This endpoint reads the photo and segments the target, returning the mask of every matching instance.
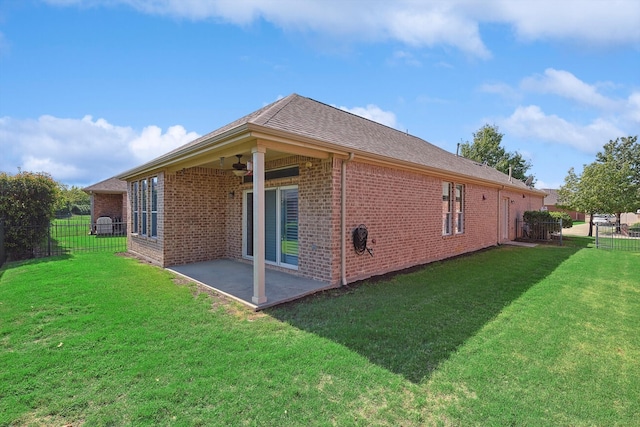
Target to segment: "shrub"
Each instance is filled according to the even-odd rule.
[[[0,175],[0,219],[4,219],[5,233],[5,248],[11,259],[23,259],[33,257],[33,249],[47,237],[49,224],[54,214],[54,207],[58,193],[58,185],[48,174],[40,173],[22,172],[13,176],[3,172]]]
[[[638,232],[640,232],[640,221],[639,223],[631,224],[633,225],[629,226],[629,231]]]
[[[562,219],[562,227],[565,228],[571,228],[573,225],[573,221],[569,214],[565,212],[550,212],[551,216],[555,219],[558,220]]]
[[[545,240],[549,238],[550,233],[558,232],[560,229],[559,221],[554,218],[548,211],[526,211],[523,215],[523,219],[527,233],[529,238],[536,240]]]
[[[75,215],[87,215],[91,214],[90,205],[85,205],[74,204],[71,208],[71,213]]]

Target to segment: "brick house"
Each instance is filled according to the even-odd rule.
[[[221,258],[244,260],[253,263],[253,303],[265,303],[264,272],[267,267],[322,281],[335,286],[493,246],[515,238],[515,221],[525,210],[540,210],[545,194],[494,169],[445,151],[419,138],[299,95],[292,94],[119,176],[128,182],[129,204],[128,249],[133,253],[161,266],[172,266]],[[366,246],[354,247],[354,232],[361,224],[367,232]]]
[[[127,223],[128,205],[128,187],[127,182],[113,177],[84,188],[83,191],[90,195],[91,215],[91,223],[96,224],[97,219],[101,217],[109,217],[116,223]]]

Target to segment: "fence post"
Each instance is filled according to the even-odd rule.
[[[560,236],[559,240],[560,246],[562,246],[563,228],[563,221],[561,217],[560,219]]]
[[[48,223],[47,234],[47,256],[51,256],[51,222]]]
[[[599,228],[598,223],[595,224],[596,228],[596,233],[595,240],[596,248],[599,248]]]

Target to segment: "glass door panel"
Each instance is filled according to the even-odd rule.
[[[281,214],[280,229],[281,251],[280,261],[283,263],[298,266],[298,189],[285,189],[281,191]]]

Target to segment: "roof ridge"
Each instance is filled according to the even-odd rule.
[[[289,104],[293,101],[293,99],[301,96],[293,92],[292,94],[277,100],[265,107],[264,106],[265,110],[254,118],[247,121],[247,122],[265,125],[270,121],[283,109]],[[272,112],[277,106],[277,110]],[[259,121],[263,123],[256,123]]]

